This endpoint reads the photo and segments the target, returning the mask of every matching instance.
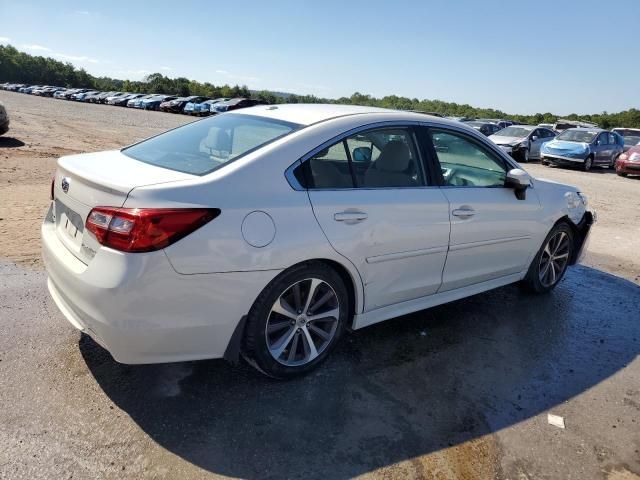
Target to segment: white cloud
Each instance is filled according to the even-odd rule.
[[[0,37],[0,43],[7,43],[11,41],[12,40],[8,37]]]
[[[100,62],[96,59],[89,57],[85,56],[81,56],[69,55],[61,53],[54,53],[53,55],[58,58],[60,58],[64,60],[75,62],[83,62],[95,64],[99,63]]]
[[[51,50],[50,48],[43,46],[35,44],[30,44],[32,45],[22,45],[22,48],[28,50],[37,51],[50,52]]]
[[[166,66],[161,66],[160,69],[164,71],[169,71],[174,70],[170,67]]]
[[[260,78],[252,76],[238,75],[222,69],[215,70],[215,72],[226,77],[227,81],[240,82],[254,83],[258,83],[262,80]]]

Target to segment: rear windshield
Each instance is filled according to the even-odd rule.
[[[246,154],[296,130],[301,125],[252,115],[226,113],[192,123],[157,136],[122,150],[125,155],[140,161],[160,167],[196,175],[205,175]]]

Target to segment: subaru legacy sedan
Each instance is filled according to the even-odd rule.
[[[602,166],[613,169],[617,159],[623,150],[623,138],[618,134],[595,128],[573,128],[566,130],[550,141],[544,144],[541,149],[541,163],[563,166],[577,166],[588,172],[594,166]]]
[[[283,379],[307,372],[325,360],[347,330],[356,330],[385,320],[516,282],[537,293],[549,292],[560,282],[568,266],[578,262],[594,218],[582,193],[574,187],[532,178],[508,155],[481,134],[463,124],[421,114],[363,107],[302,104],[252,107],[203,119],[120,150],[61,157],[53,180],[51,205],[41,228],[50,295],[69,321],[107,349],[117,361],[131,364],[222,358],[235,361],[242,356],[263,373]]]

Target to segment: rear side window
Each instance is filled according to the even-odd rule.
[[[257,116],[230,113],[216,116],[189,124],[149,139],[122,150],[125,155],[145,163],[168,169],[196,175],[205,175],[261,147],[298,129],[301,125]]]
[[[358,188],[403,188],[425,186],[425,178],[410,129],[398,128],[388,128],[362,132],[349,137],[321,151],[302,164],[294,172],[300,183],[308,188],[327,189]]]

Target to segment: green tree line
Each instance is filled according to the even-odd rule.
[[[203,83],[182,77],[171,78],[159,73],[153,73],[141,81],[120,80],[107,77],[95,77],[81,68],[76,68],[70,63],[61,62],[50,57],[36,56],[22,52],[9,45],[0,45],[0,82],[8,82],[90,88],[105,91],[125,91],[135,93],[160,93],[184,96],[199,95],[213,98],[222,97],[252,96],[271,103],[335,103],[440,113],[442,115],[479,118],[495,118],[515,120],[526,124],[553,123],[560,117],[549,112],[530,115],[509,114],[495,109],[477,108],[470,105],[443,101],[402,97],[391,95],[379,98],[357,92],[350,96],[336,99],[323,98],[312,95],[285,94],[267,91],[250,91],[246,85],[214,85],[208,82]],[[596,123],[604,128],[623,127],[633,127],[640,128],[640,110],[633,108],[621,112],[584,115],[571,114],[565,118]]]

